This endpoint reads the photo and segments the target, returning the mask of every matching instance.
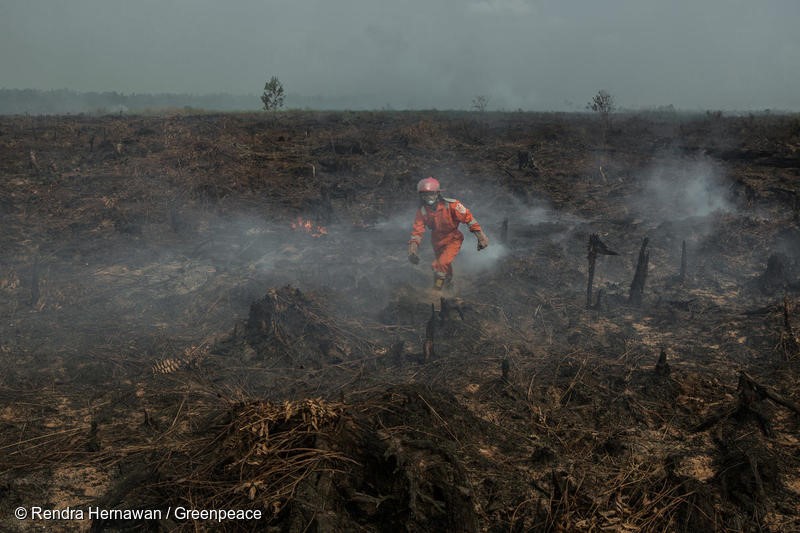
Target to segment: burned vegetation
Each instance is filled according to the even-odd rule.
[[[800,121],[795,117],[619,116],[608,130],[590,116],[516,113],[285,113],[270,115],[3,117],[0,122],[0,529],[7,531],[298,531],[800,531],[800,350],[798,346]],[[420,248],[421,265],[408,265],[405,252],[416,201],[414,185],[433,174],[478,217],[492,244],[478,255],[469,239],[455,263],[454,287],[431,292],[428,237]],[[14,508],[32,507],[163,510],[158,518],[14,519]],[[261,519],[218,521],[165,514],[175,509],[258,509]]]

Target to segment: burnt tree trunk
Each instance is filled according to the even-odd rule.
[[[503,221],[501,227],[500,236],[500,240],[501,244],[506,245],[508,241],[508,218],[506,217]]]
[[[594,305],[593,308],[597,310],[601,310],[604,295],[604,291],[601,287],[597,292]]]

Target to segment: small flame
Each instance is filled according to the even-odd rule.
[[[328,234],[327,229],[323,226],[316,225],[310,220],[303,219],[302,217],[298,217],[296,221],[290,224],[293,230],[301,230],[313,237],[317,238]]]

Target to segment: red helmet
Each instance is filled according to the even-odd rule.
[[[432,177],[428,177],[419,181],[417,187],[417,192],[441,192],[440,184],[438,180]]]

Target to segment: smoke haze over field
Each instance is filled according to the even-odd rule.
[[[581,110],[599,88],[608,90],[621,106],[630,108],[670,105],[685,109],[765,109],[800,110],[800,34],[796,30],[800,6],[795,0],[674,2],[615,0],[607,2],[560,2],[548,0],[496,0],[387,2],[303,0],[168,1],[76,0],[68,2],[29,2],[2,0],[0,4],[0,87],[134,93],[260,94],[265,81],[275,74],[287,90],[287,107],[468,109],[477,94],[489,97],[488,109]]]
[[[632,204],[639,213],[646,217],[659,222],[680,220],[688,218],[708,216],[715,212],[724,212],[731,209],[730,198],[730,187],[725,181],[720,168],[707,158],[688,161],[677,159],[659,163],[645,173],[642,191]]]

